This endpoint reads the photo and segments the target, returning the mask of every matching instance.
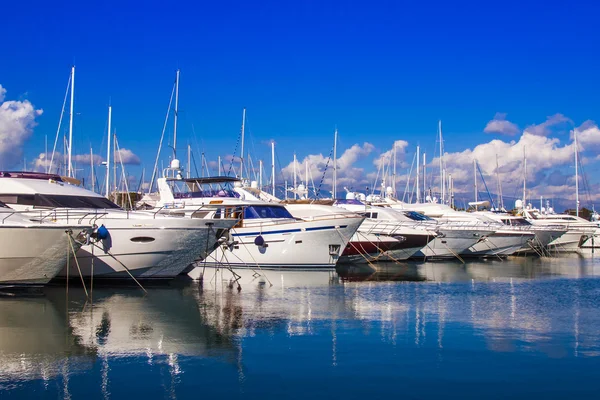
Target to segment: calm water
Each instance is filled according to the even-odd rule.
[[[336,273],[270,274],[265,278],[242,277],[242,290],[228,288],[229,272],[208,272],[203,286],[183,281],[169,286],[149,289],[147,296],[134,287],[94,288],[93,301],[86,301],[82,288],[49,288],[40,296],[0,296],[0,395],[1,399],[33,397],[62,398],[230,398],[251,396],[257,398],[382,398],[431,398],[451,395],[463,398],[530,398],[537,395],[549,398],[600,398],[600,259],[572,257],[544,261],[524,259],[467,263],[431,263],[400,266],[380,266],[377,272],[352,267]]]

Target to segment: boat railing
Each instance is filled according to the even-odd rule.
[[[361,215],[352,213],[336,213],[334,214],[326,214],[311,216],[301,217],[302,220],[307,221],[318,221],[332,219],[341,219],[358,218],[362,217]]]

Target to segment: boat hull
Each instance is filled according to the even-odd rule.
[[[203,262],[196,265],[196,269],[206,267],[219,267],[225,265],[237,268],[290,269],[334,269],[337,262],[350,239],[363,221],[362,217],[351,217],[340,219],[326,219],[300,222],[296,221],[285,223],[233,228],[230,232],[229,242],[222,246],[216,248]],[[198,278],[198,271],[191,271],[187,274],[194,278]],[[257,245],[260,241],[257,237],[262,237],[263,245]]]
[[[65,231],[65,227],[50,226],[46,227],[18,227],[0,226],[0,243],[2,243],[2,257],[0,257],[0,284],[13,285],[42,285],[47,283],[56,276],[65,265],[71,251],[68,237]],[[77,232],[77,228],[73,228],[73,237],[77,236],[85,227],[81,227]],[[79,249],[80,243],[72,242],[75,250]]]
[[[171,279],[183,272],[194,261],[204,258],[216,245],[221,227],[205,225],[212,220],[173,218],[146,221],[142,224],[134,220],[108,220],[104,222],[110,233],[110,241],[112,245],[106,253],[103,248],[104,242],[83,246],[77,253],[77,261],[84,279],[93,275],[94,279],[130,279],[130,274],[137,279],[146,280]],[[61,270],[57,277],[63,279],[80,275],[74,259],[69,269],[65,268]]]

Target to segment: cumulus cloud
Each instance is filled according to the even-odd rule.
[[[89,165],[91,160],[92,160],[92,155],[90,154],[81,154],[79,155],[74,155],[72,156],[72,160],[73,162],[82,163]],[[104,158],[99,155],[95,154],[93,156],[93,164],[96,165],[101,164],[104,160]],[[125,163],[125,159],[123,162]]]
[[[407,168],[406,159],[406,151],[409,144],[406,140],[396,140],[392,146],[392,148],[384,152],[378,157],[373,160],[373,164],[378,168],[381,168],[382,163],[385,165],[390,165],[393,163],[394,153],[394,146],[396,151],[397,167],[402,168]]]
[[[356,144],[345,150],[341,156],[337,158],[337,180],[338,192],[344,187],[359,189],[370,184],[363,168],[356,167],[354,164],[359,160],[365,158],[373,152],[374,146],[370,143],[366,142],[361,145]],[[298,161],[296,168],[298,182],[304,182],[308,181],[312,189],[311,175],[317,187],[324,175],[322,190],[331,190],[333,183],[333,174],[331,171],[334,162],[321,154],[316,155],[309,155]],[[293,180],[294,164],[291,162],[281,170],[290,185]],[[305,163],[308,162],[309,168],[309,175],[307,179],[305,171]]]
[[[506,113],[496,113],[493,119],[488,122],[485,127],[484,130],[485,133],[497,133],[510,136],[513,136],[519,133],[520,131],[519,127],[515,124],[507,120],[506,119]]]
[[[43,110],[35,108],[28,100],[20,101],[5,101],[6,89],[0,85],[0,168],[8,168],[12,166],[21,159],[23,145],[31,136],[36,125],[35,119],[42,114]]]
[[[555,128],[563,126],[572,124],[571,120],[562,114],[558,113],[551,116],[547,117],[546,121],[540,124],[536,125],[531,125],[526,128],[525,131],[531,134],[541,136],[548,136],[553,133]]]
[[[600,143],[600,130],[596,124],[593,121],[589,120],[582,124],[582,125],[575,129],[575,132],[577,132],[577,138],[580,150],[587,147],[592,148],[596,148]],[[573,139],[573,132],[571,132],[571,139]]]
[[[522,186],[524,171],[524,154],[527,158],[527,172],[526,176],[529,196],[546,196],[560,193],[564,184],[563,177],[552,173],[556,168],[572,165],[574,158],[574,152],[573,143],[561,145],[559,139],[535,135],[525,131],[518,141],[507,142],[500,140],[494,140],[460,152],[448,153],[444,156],[448,171],[452,175],[457,190],[467,192],[472,191],[473,183],[473,160],[476,159],[490,189],[495,186],[496,178],[496,155],[498,155],[500,176],[505,194],[519,194]],[[565,192],[569,197],[573,196],[573,187],[570,192]]]
[[[129,149],[122,148],[115,152],[114,157],[114,161],[118,163],[137,165],[141,164],[140,158],[136,155]],[[88,160],[89,163],[89,157]]]

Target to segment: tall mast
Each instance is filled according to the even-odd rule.
[[[416,162],[417,166],[416,177],[416,203],[420,203],[420,186],[419,188],[420,182],[420,147],[418,144],[416,149],[417,153],[416,158],[417,156]]]
[[[440,203],[443,204],[445,199],[445,183],[443,171],[443,144],[442,127],[442,123],[440,119],[438,123],[439,135],[439,146],[440,154],[439,158],[440,174],[440,194],[441,198]]]
[[[580,203],[579,198],[578,165],[578,149],[577,134],[577,130],[574,130],[574,134],[575,156],[575,187],[576,193],[575,191],[576,197],[576,216],[579,216],[579,211]]]
[[[261,160],[259,160],[259,189],[262,190],[262,179],[263,161]]]
[[[221,176],[221,156],[218,156],[218,176]]]
[[[526,186],[527,168],[527,164],[526,151],[524,146],[523,152],[523,156],[524,160],[523,163],[524,167],[523,172],[523,209],[527,208],[526,207]]]
[[[294,152],[293,164],[294,162],[293,169],[293,179],[294,195],[294,199],[298,198],[297,197],[297,173],[296,169],[297,163],[296,155]]]
[[[69,130],[68,153],[68,169],[67,176],[73,177],[72,164],[72,147],[73,125],[74,103],[74,97],[75,75],[75,68],[73,65],[71,73],[71,82],[70,105],[70,111]]]
[[[498,207],[501,211],[504,207],[503,206],[503,200],[501,183],[499,171],[498,155],[496,152],[496,169],[497,189]]]
[[[276,187],[275,182],[275,142],[273,141],[272,140],[271,145],[272,160],[271,169],[272,191],[272,195],[275,196],[275,191]]]
[[[333,188],[332,192],[334,201],[337,197],[337,141],[338,131],[336,127],[334,134],[334,139],[333,160]]]
[[[243,110],[243,114],[241,132],[241,147],[240,168],[240,179],[243,179],[243,174],[244,156],[245,126],[246,113],[246,109],[244,107]]]
[[[394,198],[398,198],[396,191],[396,175],[397,155],[396,142],[394,139],[393,154],[394,159],[393,170],[392,190],[392,191]]]
[[[473,161],[474,181],[474,187],[475,203],[477,203],[478,199],[478,195],[477,178],[477,162],[475,158]],[[478,207],[477,204],[475,204],[475,209],[477,212]]]
[[[423,200],[425,201],[427,197],[427,192],[426,173],[426,154],[424,151],[423,156],[423,189],[424,193]]]
[[[112,110],[112,106],[109,105],[108,110],[108,136],[107,145],[106,178],[106,198],[109,199],[110,195],[110,175],[111,141],[111,128]]]
[[[180,71],[179,68],[176,72],[176,83],[175,102],[174,123],[174,127],[173,136],[174,134],[173,143],[173,159],[176,159],[176,157],[177,132],[178,110],[178,105],[179,85]]]
[[[95,191],[94,174],[93,152],[93,148],[91,147],[90,147],[90,159],[91,177],[91,183],[92,191]]]
[[[187,177],[188,179],[192,177],[190,175],[191,171],[191,147],[188,143],[187,150]]]

